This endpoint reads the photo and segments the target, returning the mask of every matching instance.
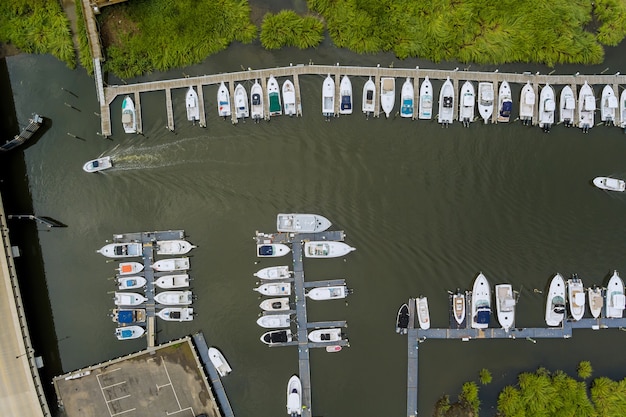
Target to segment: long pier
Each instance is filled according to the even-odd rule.
[[[555,75],[532,73],[516,73],[465,71],[415,68],[395,68],[327,65],[299,64],[290,66],[207,75],[167,80],[121,85],[97,86],[98,91],[103,91],[104,98],[100,101],[101,109],[101,122],[102,136],[106,137],[111,136],[110,105],[119,95],[134,95],[136,107],[140,102],[140,93],[162,91],[166,93],[166,109],[168,117],[168,129],[173,130],[173,110],[170,93],[174,89],[185,89],[195,86],[201,92],[204,85],[218,85],[222,82],[229,84],[231,91],[236,83],[259,79],[266,93],[266,79],[271,76],[278,78],[293,78],[296,91],[296,103],[297,115],[302,115],[302,99],[299,86],[299,77],[305,75],[331,76],[335,78],[336,89],[339,89],[340,80],[343,75],[354,77],[371,77],[375,83],[378,92],[381,77],[391,77],[399,79],[413,78],[415,94],[414,103],[419,101],[419,81],[427,77],[432,80],[444,80],[449,77],[453,83],[458,96],[460,81],[489,82],[494,83],[494,91],[498,92],[499,84],[506,81],[512,84],[531,84],[535,93],[535,101],[533,123],[538,124],[538,114],[539,86],[547,84],[554,85],[570,85],[575,95],[579,86],[586,81],[590,85],[611,85],[619,97],[619,85],[626,84],[626,75],[615,74],[611,75]],[[202,97],[200,110],[201,126],[206,127],[205,103]],[[231,116],[233,123],[237,122],[233,98],[231,94]],[[353,107],[360,94],[359,89],[353,89]],[[339,113],[340,100],[336,90],[335,113]],[[455,99],[454,112],[454,119],[458,120],[458,105]],[[494,111],[491,120],[496,124],[498,112]],[[375,108],[374,116],[378,117],[380,113],[379,104]],[[616,114],[615,125],[621,124],[620,115]],[[266,115],[268,103],[265,97]]]

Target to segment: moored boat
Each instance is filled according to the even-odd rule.
[[[323,82],[322,91],[322,113],[324,117],[329,118],[334,116],[335,84],[333,79],[329,73]]]
[[[267,283],[263,284],[258,287],[253,289],[253,290],[258,292],[263,295],[270,296],[277,296],[284,295],[289,296],[291,293],[291,283],[280,282],[276,283],[272,282],[273,283]]]
[[[595,320],[600,317],[604,303],[604,298],[602,292],[602,288],[595,286],[591,288],[588,288],[588,298],[589,308],[592,315]]]
[[[235,88],[234,93],[234,99],[236,118],[241,119],[249,117],[248,97],[247,92],[244,86],[240,83],[238,83]]]
[[[619,179],[608,177],[597,177],[593,179],[593,183],[596,187],[604,190],[620,192],[624,192],[626,189],[626,181]]]
[[[534,90],[529,81],[523,87],[521,91],[520,98],[520,105],[519,116],[521,121],[523,125],[531,125],[534,115],[534,109],[536,98]]]
[[[289,266],[275,266],[271,267],[267,267],[260,270],[253,274],[255,276],[262,279],[272,280],[275,279],[282,279],[289,278],[290,276]]]
[[[459,103],[459,119],[462,123],[464,127],[469,127],[470,123],[473,122],[475,113],[475,98],[474,85],[470,81],[466,81],[463,85],[461,89],[461,93]]]
[[[269,116],[278,116],[282,114],[282,106],[280,97],[279,86],[277,80],[272,76],[270,76],[267,82],[267,92],[269,107]]]
[[[548,326],[558,326],[562,323],[565,312],[565,283],[563,278],[558,272],[552,279],[549,287],[546,305],[545,319]]]
[[[552,87],[547,83],[541,90],[540,94],[539,109],[539,127],[545,132],[549,132],[551,127],[554,123],[554,115],[556,106],[555,99],[554,91]]]
[[[416,303],[417,315],[419,323],[421,329],[430,329],[430,323],[429,310],[428,306],[427,297],[420,297],[416,299]]]
[[[402,87],[401,92],[401,108],[400,113],[401,117],[408,118],[412,118],[414,114],[414,89],[413,84],[409,76],[407,78]]]
[[[457,292],[451,295],[453,315],[455,320],[460,327],[465,322],[466,314],[466,295],[459,290]]]
[[[189,321],[193,320],[193,308],[187,307],[166,307],[156,312],[156,315],[160,318],[167,321],[176,321],[180,322],[185,321]]]
[[[225,118],[230,116],[231,112],[230,93],[224,82],[222,82],[218,88],[217,97],[218,115]]]
[[[623,90],[620,96],[620,126],[621,128],[626,130],[626,89],[624,90]]]
[[[267,328],[286,328],[290,326],[290,314],[265,314],[257,319],[257,324],[262,327]]]
[[[190,263],[189,258],[183,257],[185,258],[173,258],[160,260],[154,263],[151,267],[156,271],[167,272],[180,271],[189,269]]]
[[[190,279],[188,274],[176,274],[172,275],[164,275],[156,278],[154,282],[156,286],[162,289],[168,289],[183,288],[188,287],[190,283]]]
[[[494,100],[494,96],[495,96],[493,83],[489,82],[480,82],[478,88],[478,107],[479,113],[483,119],[485,124],[489,123],[493,114]]]
[[[251,88],[250,97],[250,101],[251,117],[256,123],[264,118],[263,97],[263,90],[261,84],[256,80]]]
[[[158,293],[154,296],[154,300],[158,303],[164,305],[189,305],[192,303],[193,299],[192,291],[188,290],[183,291],[166,291]]]
[[[381,107],[387,119],[393,109],[395,102],[395,78],[389,77],[381,77]]]
[[[114,292],[114,301],[115,305],[120,306],[136,306],[142,304],[147,301],[147,298],[142,295],[138,293],[130,292]]]
[[[290,378],[287,387],[287,413],[292,417],[297,417],[301,415],[302,405],[302,391],[301,382],[298,376],[294,375]]]
[[[133,289],[140,288],[146,285],[147,281],[144,277],[138,276],[119,276],[116,280],[118,285],[118,289],[123,290]]]
[[[111,315],[112,321],[124,325],[129,325],[137,323],[145,323],[146,319],[146,309],[119,308],[113,310]]]
[[[119,263],[119,267],[116,269],[119,271],[119,275],[128,275],[135,274],[140,272],[144,270],[144,265],[138,262],[121,262],[123,263]]]
[[[136,325],[127,326],[116,328],[115,332],[115,336],[116,336],[118,340],[124,340],[135,339],[140,337],[144,335],[145,331],[143,327]]]
[[[298,233],[318,233],[327,230],[332,224],[328,219],[322,216],[314,214],[290,213],[279,213],[277,216],[277,232]]]
[[[295,89],[294,85],[291,80],[288,79],[284,81],[282,88],[283,99],[284,109],[284,114],[290,116],[296,115],[296,100]]]
[[[339,113],[344,115],[348,114],[352,114],[353,108],[353,98],[352,85],[350,80],[348,76],[344,75],[341,80],[340,85],[340,106]]]
[[[267,311],[284,311],[289,310],[290,306],[289,305],[289,297],[281,297],[279,298],[275,298],[267,299],[262,301],[259,306],[262,310]]]
[[[342,340],[341,329],[339,328],[327,328],[321,329],[314,330],[308,333],[308,339],[312,342],[317,343],[330,342],[334,342]]]
[[[401,305],[398,311],[396,321],[396,333],[401,334],[408,334],[409,316],[409,310],[408,305],[405,303]]]
[[[624,284],[617,271],[614,271],[612,276],[609,281],[606,290],[606,318],[622,318],[626,302],[624,291]]]
[[[438,123],[439,123],[446,127],[453,122],[454,91],[453,85],[448,76],[441,88],[439,98],[439,106]]]
[[[136,133],[137,131],[136,111],[135,108],[134,103],[130,96],[126,96],[123,100],[122,107],[122,122],[125,133]]]
[[[288,254],[291,250],[287,245],[283,244],[257,244],[257,257],[278,257],[283,256]]]
[[[357,249],[342,242],[328,241],[310,241],[305,243],[304,248],[305,257],[314,258],[326,258],[341,257]]]
[[[418,118],[421,119],[427,119],[427,120],[432,118],[433,99],[433,89],[432,84],[427,76],[422,82],[420,88],[420,92],[418,112]]]
[[[498,101],[499,104],[498,109],[498,122],[503,123],[509,122],[512,110],[512,98],[510,86],[507,81],[502,81],[499,88]]]
[[[229,374],[233,370],[229,364],[222,353],[218,349],[214,347],[210,347],[208,350],[209,359],[217,371],[220,377],[224,377]]]
[[[565,85],[561,91],[560,98],[560,111],[559,115],[560,121],[566,127],[570,127],[573,125],[575,118],[575,114],[576,100],[573,92],[570,86]]]
[[[571,278],[567,280],[568,299],[569,307],[572,318],[576,321],[580,320],[583,316],[585,311],[585,293],[582,281],[575,273]]]
[[[182,255],[187,253],[197,247],[189,242],[184,240],[167,240],[163,241],[156,241],[156,248],[157,254],[162,255]]]
[[[96,251],[104,256],[111,258],[141,257],[143,254],[143,247],[142,243],[130,242],[132,243],[114,243],[108,244],[104,246],[100,249]]]
[[[292,342],[293,337],[290,329],[284,329],[282,330],[274,330],[266,332],[259,339],[264,343],[270,346],[277,344]]]
[[[481,272],[476,279],[473,286],[472,295],[471,308],[472,312],[471,317],[471,327],[478,329],[486,329],[489,325],[491,313],[491,291],[486,277]]]
[[[606,125],[613,125],[615,124],[617,108],[618,108],[618,101],[614,91],[612,87],[608,84],[604,86],[601,97],[601,105],[600,109],[601,113],[601,121]]]
[[[499,284],[495,286],[496,310],[498,321],[504,330],[507,333],[514,324],[516,300],[513,292],[511,284]]]
[[[595,113],[596,105],[594,93],[592,87],[588,85],[586,80],[580,90],[579,94],[578,107],[579,111],[578,126],[585,134],[594,126],[595,120]]]
[[[85,172],[92,173],[101,171],[112,168],[113,166],[112,160],[110,156],[107,156],[99,158],[86,162],[83,166],[83,169]]]
[[[186,96],[186,111],[188,120],[194,122],[200,119],[199,115],[199,111],[198,96],[194,88],[190,86],[187,91]]]
[[[363,89],[362,104],[362,110],[364,114],[368,117],[369,115],[375,111],[376,105],[375,99],[376,97],[376,87],[371,77],[365,82]]]
[[[309,290],[305,295],[312,300],[321,300],[342,299],[346,297],[351,291],[344,285],[337,286],[316,287]]]

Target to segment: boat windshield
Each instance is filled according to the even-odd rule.
[[[271,245],[263,245],[259,247],[259,255],[262,256],[272,256],[274,253],[273,246]]]

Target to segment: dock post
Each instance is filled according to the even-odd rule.
[[[499,81],[497,76],[493,83],[494,87],[494,94],[493,103],[494,109],[492,115],[492,122],[493,124],[497,124],[499,112]]]
[[[337,67],[337,70],[335,74],[335,91],[334,112],[334,116],[337,117],[339,116],[339,111],[341,103],[341,94],[340,87],[341,77],[339,67]]]
[[[454,92],[454,96],[459,97],[459,89],[458,82],[459,84],[457,73],[454,73],[452,79]],[[457,103],[453,103],[453,115],[452,120],[458,120],[459,108],[459,104]],[[460,102],[460,98],[456,101]]]
[[[136,91],[134,94],[135,107],[136,111],[136,117],[137,125],[136,129],[138,134],[142,134],[143,132],[142,116],[141,109],[140,93]]]
[[[199,116],[200,118],[199,123],[200,127],[201,127],[205,128],[207,124],[206,120],[206,116],[204,102],[203,92],[203,88],[202,84],[198,84],[197,87],[197,92],[199,100]]]
[[[269,97],[267,93],[267,81],[265,77],[261,77],[260,81],[261,81],[262,90],[264,95],[262,99],[264,109],[263,111],[265,120],[268,121],[270,120],[269,103]]]
[[[419,79],[419,67],[417,67],[416,70],[416,75],[415,75],[413,84],[414,84],[413,110],[412,120],[416,120],[417,118],[416,114],[417,115],[419,111],[419,90],[420,86]]]
[[[580,107],[578,103],[577,88],[577,83],[573,81],[570,87],[571,87],[573,93],[574,99],[577,103],[576,104],[576,109],[573,120],[572,119],[572,124],[574,127],[578,127],[578,126]]]
[[[377,69],[374,82],[375,83],[374,102],[374,114],[373,116],[377,118],[380,116],[380,103],[378,97],[380,97],[381,92],[380,75],[380,65]]]
[[[165,91],[166,97],[166,106],[168,123],[167,128],[172,132],[174,132],[174,123],[173,110],[171,94],[171,89],[166,87]]]
[[[622,122],[621,117],[621,111],[620,111],[622,103],[617,105],[619,106],[618,107],[615,112],[615,119],[613,122],[615,127],[620,127]],[[620,99],[619,84],[614,83],[616,84],[613,84],[613,89],[618,102],[619,103],[620,103]]]
[[[538,80],[537,82],[535,78],[535,81],[532,83],[535,96],[535,102],[533,106],[533,116],[532,125],[538,125],[539,121],[539,89]]]
[[[228,81],[231,100],[230,99],[231,115],[231,120],[232,124],[237,124],[238,120],[236,112],[235,95],[234,91],[235,85],[234,79],[231,79]]]
[[[302,115],[301,94],[300,92],[299,77],[297,70],[293,75],[295,93],[296,103],[296,116],[301,117]]]

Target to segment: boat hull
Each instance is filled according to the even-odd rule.
[[[160,310],[155,314],[163,320],[168,321],[177,321],[175,322],[192,321],[193,319],[193,308],[185,307],[168,307]]]
[[[395,78],[389,77],[381,77],[381,107],[387,118],[388,118],[393,110],[395,103]]]
[[[535,98],[536,100],[535,94],[533,88],[529,82],[526,83],[522,89],[520,97],[520,109],[519,113],[520,119],[524,125],[531,124],[534,114]]]
[[[613,88],[609,85],[605,85],[602,92],[601,99],[601,121],[608,125],[614,124],[616,117],[616,113],[618,105],[618,101]]]
[[[432,118],[433,98],[433,88],[431,82],[427,76],[422,83],[420,87],[420,94],[418,112],[418,119],[429,120]]]
[[[282,88],[284,108],[284,114],[290,116],[296,115],[296,101],[295,88],[293,84],[290,80],[286,80],[283,84]]]
[[[539,113],[539,126],[545,131],[549,131],[551,127],[554,123],[555,104],[555,96],[553,88],[547,83],[542,89],[540,94]]]
[[[114,301],[115,305],[120,306],[137,306],[142,304],[147,301],[147,298],[140,294],[132,292],[114,292]]]
[[[248,98],[247,93],[245,87],[241,84],[237,84],[234,92],[235,96],[234,103],[235,101],[235,110],[237,119],[249,118]]]
[[[266,332],[260,337],[260,341],[270,346],[284,343],[288,343],[292,341],[293,337],[290,329],[286,329],[282,330],[274,330]]]
[[[616,179],[608,177],[597,177],[593,179],[593,184],[598,188],[609,191],[624,192],[626,189],[626,181],[620,179]]]
[[[279,298],[275,298],[267,299],[261,302],[259,306],[262,310],[267,311],[286,311],[290,309],[289,302],[289,297],[281,297]]]
[[[585,293],[582,281],[578,278],[572,278],[567,281],[568,301],[571,317],[576,321],[582,319],[585,311]]]
[[[267,328],[286,328],[290,326],[290,315],[286,314],[265,314],[257,319],[257,323],[260,327]]]
[[[86,172],[91,173],[103,171],[109,169],[113,167],[112,160],[110,156],[99,158],[89,161],[83,165],[83,170]]]
[[[251,118],[257,121],[264,118],[264,110],[263,91],[262,87],[256,79],[250,91],[250,102]]]
[[[563,277],[557,273],[551,281],[546,302],[546,310],[545,319],[548,326],[559,326],[563,321],[565,309],[565,283]]]
[[[342,242],[326,241],[311,241],[305,243],[304,248],[305,256],[309,258],[327,258],[340,257],[348,254],[356,249]]]
[[[493,114],[494,98],[494,88],[493,83],[487,82],[480,82],[478,88],[478,106],[479,112],[484,121],[485,124],[489,123],[491,119]]]
[[[177,274],[173,275],[166,275],[158,277],[154,282],[156,286],[162,289],[184,288],[189,286],[190,280],[188,274]]]
[[[402,87],[401,92],[401,109],[400,113],[401,117],[406,118],[413,118],[414,112],[414,88],[410,78],[407,78]]]
[[[339,114],[345,115],[352,114],[353,110],[353,100],[352,85],[349,77],[344,75],[340,83],[340,105]]]
[[[115,334],[118,340],[125,340],[136,339],[144,335],[145,331],[143,327],[134,325],[136,326],[127,326],[118,328],[115,330]]]
[[[308,337],[309,341],[316,343],[336,342],[342,340],[341,329],[337,328],[329,328],[325,329],[319,329],[309,332]]]
[[[375,84],[370,77],[366,82],[363,88],[362,105],[362,112],[367,115],[374,112],[376,107],[376,89]]]
[[[100,249],[96,251],[106,257],[113,258],[120,258],[139,257],[143,256],[143,245],[140,243],[112,243],[104,246]]]
[[[140,288],[146,285],[147,281],[144,277],[138,276],[121,276],[117,278],[118,289],[123,290],[133,289]]]
[[[289,213],[279,213],[277,216],[277,232],[298,233],[317,233],[325,231],[332,225],[328,219],[322,216],[315,214]]]
[[[588,288],[588,302],[590,311],[594,319],[600,318],[604,304],[604,298],[602,294],[602,290],[597,287],[592,288]]]
[[[174,306],[179,305],[189,305],[193,302],[192,292],[188,290],[184,291],[166,291],[158,293],[154,297],[155,302],[164,305],[170,305]]]
[[[313,300],[321,300],[342,299],[347,296],[347,290],[346,286],[330,286],[328,287],[319,287],[313,288],[306,293],[306,296]]]
[[[503,81],[499,88],[498,100],[499,104],[498,113],[498,117],[497,119],[499,123],[505,123],[509,122],[512,110],[512,98],[510,86],[507,81]]]
[[[269,116],[278,116],[282,114],[282,107],[279,90],[279,86],[277,80],[272,76],[270,76],[267,82],[267,95],[269,106]]]
[[[491,311],[491,293],[488,281],[484,275],[480,272],[474,283],[472,293],[472,303],[471,307],[472,311],[471,324],[471,328],[484,329],[489,326]]]
[[[439,101],[439,108],[438,123],[445,125],[450,125],[453,121],[454,93],[454,88],[452,83],[448,77],[443,84],[440,92]]]
[[[578,120],[578,127],[586,132],[594,126],[595,120],[595,96],[592,88],[591,88],[586,81],[581,88],[579,94],[578,111],[579,115]]]
[[[291,250],[287,245],[283,244],[257,244],[257,257],[279,257],[287,255]]]
[[[287,414],[293,417],[296,416],[300,416],[302,411],[302,406],[301,395],[302,391],[301,382],[298,376],[294,375],[290,379],[287,386]]]
[[[166,272],[180,271],[189,269],[190,264],[188,258],[173,258],[169,259],[164,259],[156,262],[151,266],[155,271]]]
[[[430,322],[428,302],[426,297],[421,297],[416,300],[416,305],[418,320],[421,329],[430,329]]]
[[[463,85],[461,91],[461,96],[459,102],[459,120],[467,127],[474,120],[475,112],[474,110],[475,106],[475,97],[474,86],[470,81],[466,81]]]
[[[223,81],[218,88],[217,97],[218,115],[221,117],[229,117],[231,114],[231,110],[230,95],[229,91]]]
[[[329,117],[334,116],[335,112],[335,103],[334,105],[335,97],[335,82],[329,74],[325,79],[323,83],[322,90],[322,113],[325,117]]]
[[[184,240],[170,240],[166,241],[156,241],[156,248],[157,254],[162,255],[181,255],[186,254],[196,247],[190,243]]]
[[[123,101],[122,106],[122,122],[125,133],[131,134],[137,132],[136,112],[135,108],[134,103],[130,96],[126,96]]]
[[[119,271],[119,275],[128,275],[135,274],[140,272],[144,270],[144,265],[138,262],[122,262],[117,269]]]
[[[606,318],[622,318],[624,309],[624,283],[615,270],[607,285],[605,305],[606,307]]]
[[[187,120],[194,122],[200,120],[199,113],[198,95],[197,94],[193,87],[189,87],[186,96],[186,104]]]
[[[209,358],[211,362],[217,371],[220,377],[224,377],[229,374],[232,370],[231,366],[229,365],[224,356],[217,348],[211,347],[208,350]]]
[[[560,98],[560,103],[559,122],[568,127],[572,126],[574,122],[575,118],[576,99],[572,90],[570,86],[564,86],[561,91]]]
[[[264,268],[254,273],[254,277],[255,276],[261,279],[271,280],[280,279],[285,279],[290,277],[290,272],[288,266],[276,266]]]
[[[258,292],[263,295],[270,296],[287,296],[291,295],[291,284],[282,282],[283,283],[271,283],[263,284],[253,290]]]
[[[515,316],[515,307],[516,303],[511,284],[499,284],[495,286],[496,309],[498,321],[503,329],[508,332],[514,324]]]
[[[399,308],[397,315],[396,324],[396,333],[401,334],[408,334],[408,327],[410,318],[409,315],[409,309],[406,303]]]

